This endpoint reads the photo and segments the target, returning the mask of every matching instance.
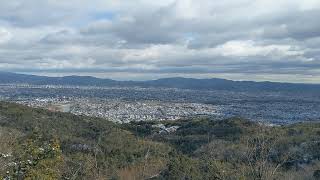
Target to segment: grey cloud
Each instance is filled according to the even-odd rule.
[[[27,1],[13,0],[3,2],[0,8],[0,30],[10,33],[10,38],[0,38],[0,70],[6,70],[30,72],[93,73],[121,73],[125,74],[136,73],[183,74],[187,75],[235,73],[250,74],[266,74],[270,75],[283,74],[290,76],[301,75],[313,75],[320,78],[320,22],[317,17],[320,17],[320,4],[310,1],[287,0],[279,2],[267,0],[255,1],[240,0],[236,1],[226,0],[217,2],[206,0],[191,0],[163,1],[156,3],[142,1],[115,1],[105,2],[98,0],[89,1],[83,0],[58,1],[44,0],[33,0]]]

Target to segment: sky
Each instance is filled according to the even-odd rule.
[[[4,71],[53,76],[74,75],[85,75],[122,80],[142,80],[164,78],[164,77],[223,78],[238,80],[320,83],[320,0],[221,0],[217,1],[209,0],[64,0],[0,0],[0,71]]]

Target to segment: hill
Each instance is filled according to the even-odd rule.
[[[21,83],[25,84],[38,85],[63,85],[86,86],[119,87],[152,87],[189,89],[198,90],[218,90],[241,91],[252,91],[256,92],[265,91],[274,91],[297,92],[302,92],[315,93],[319,92],[320,88],[320,84],[301,84],[287,83],[265,82],[243,81],[235,81],[215,78],[209,79],[176,78],[167,78],[155,80],[145,81],[117,81],[109,79],[104,79],[87,76],[74,76],[56,77],[52,77],[29,75],[12,73],[4,72],[0,72],[0,84]]]
[[[0,176],[9,179],[316,179],[320,177],[320,123],[304,123],[272,127],[237,118],[233,118],[220,121],[206,118],[198,118],[175,121],[153,122],[133,122],[129,124],[119,125],[102,119],[48,111],[40,109],[35,109],[11,103],[0,102]]]
[[[100,179],[119,178],[126,179],[125,176],[131,176],[134,172],[134,177],[139,178],[152,176],[158,172],[165,165],[165,157],[169,149],[166,145],[150,141],[137,138],[131,133],[118,127],[114,124],[105,120],[95,118],[75,116],[70,114],[62,113],[55,113],[39,109],[33,109],[15,104],[5,103],[0,103],[0,130],[1,142],[0,153],[2,154],[0,166],[0,175],[12,179]],[[145,163],[149,164],[154,161],[153,165],[143,168]]]

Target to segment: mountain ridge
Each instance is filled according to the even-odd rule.
[[[16,84],[20,83],[34,85],[65,85],[88,86],[92,86],[111,87],[115,86],[122,87],[145,87],[168,88],[190,89],[201,90],[225,90],[248,91],[297,91],[301,92],[306,91],[320,91],[320,84],[289,83],[275,82],[265,81],[261,82],[249,81],[236,81],[218,78],[202,79],[188,78],[180,77],[164,78],[155,80],[139,81],[120,81],[109,79],[105,79],[89,76],[77,76],[75,75],[59,77],[54,77],[31,75],[14,73],[10,72],[0,72],[0,84]]]

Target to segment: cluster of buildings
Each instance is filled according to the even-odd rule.
[[[193,116],[214,116],[220,119],[231,117],[241,117],[258,121],[265,121],[277,124],[284,124],[305,121],[312,121],[320,119],[320,96],[305,93],[279,92],[253,92],[249,91],[245,92],[227,91],[218,90],[212,91],[192,90],[169,88],[151,88],[129,87],[112,87],[78,86],[59,86],[6,84],[0,85],[0,100],[12,101],[34,107],[49,109],[51,111],[69,112],[79,115],[85,115],[104,118],[117,122],[173,120]]]
[[[195,103],[174,103],[170,102],[150,101],[132,101],[110,100],[103,100],[99,101],[86,99],[84,103],[83,100],[78,101],[72,104],[71,113],[84,115],[95,116],[104,118],[109,119],[116,122],[124,122],[124,123],[132,121],[151,121],[172,120],[176,120],[185,117],[200,115],[214,115],[218,114],[218,110],[215,106]]]
[[[208,116],[219,115],[219,110],[217,106],[198,103],[180,103],[156,101],[127,101],[116,99],[100,99],[78,98],[37,98],[30,100],[31,99],[16,101],[19,103],[34,107],[46,108],[52,111],[56,111],[69,112],[78,115],[83,115],[104,118],[116,122],[123,123],[127,123],[131,121],[154,121],[171,120],[175,120],[186,117],[203,115]]]

